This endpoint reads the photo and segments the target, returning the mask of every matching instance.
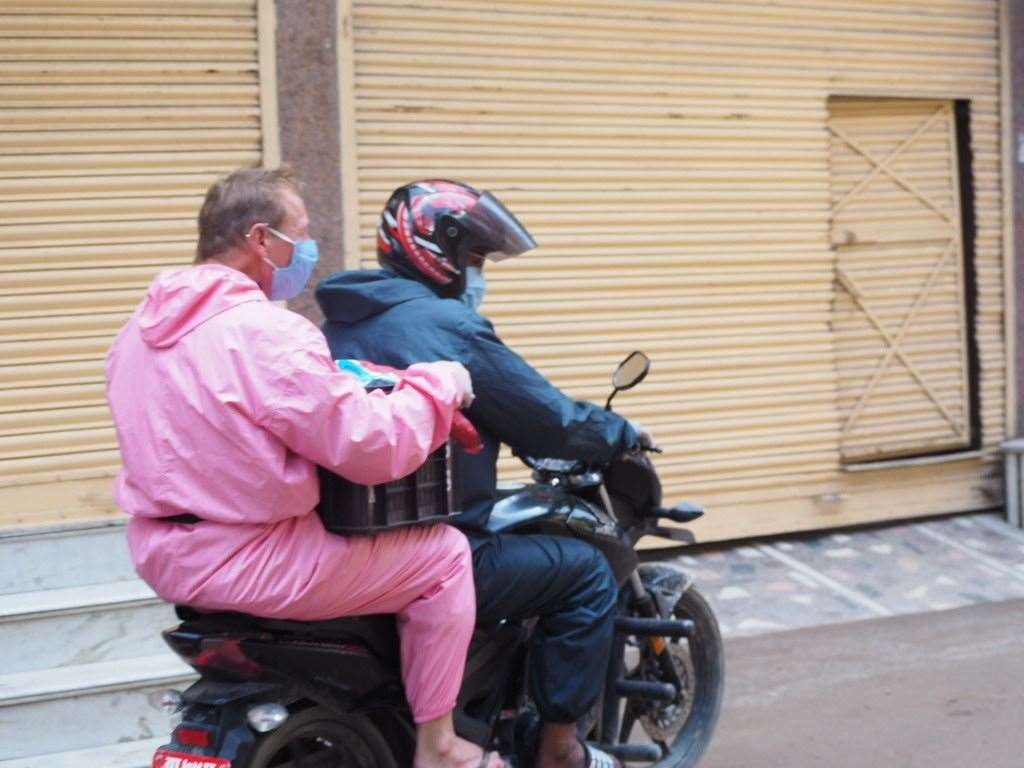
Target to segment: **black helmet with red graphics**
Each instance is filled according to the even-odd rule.
[[[443,296],[456,297],[463,292],[465,284],[465,268],[474,256],[497,261],[519,255],[536,247],[536,242],[510,211],[488,191],[480,192],[465,183],[446,180],[421,180],[403,186],[393,192],[384,209],[377,232],[378,263],[400,275],[430,284]]]

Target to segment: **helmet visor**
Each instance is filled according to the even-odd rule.
[[[520,255],[536,247],[536,242],[526,229],[518,220],[497,198],[485,191],[480,196],[476,204],[460,218],[460,222],[466,229],[469,236],[465,240],[466,246],[471,252],[494,261],[499,261]]]

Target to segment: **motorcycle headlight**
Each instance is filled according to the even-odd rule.
[[[247,720],[250,726],[258,733],[267,733],[276,729],[286,721],[289,715],[287,708],[277,703],[263,703],[252,706],[247,713]]]

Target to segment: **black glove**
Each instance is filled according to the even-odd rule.
[[[654,439],[652,434],[639,424],[633,421],[629,421],[630,425],[636,433],[636,448],[646,451],[661,452],[660,448]]]

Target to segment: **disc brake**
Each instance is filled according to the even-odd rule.
[[[682,643],[670,643],[669,650],[672,660],[683,686],[674,701],[668,702],[650,703],[638,719],[647,735],[656,742],[671,743],[690,715],[693,705],[692,685],[695,678],[695,670],[687,646]],[[644,666],[645,678],[658,680],[658,661],[645,654]]]

